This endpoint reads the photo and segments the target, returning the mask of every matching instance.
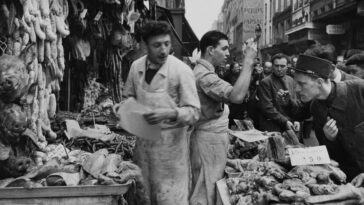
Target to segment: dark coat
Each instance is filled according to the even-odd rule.
[[[318,141],[322,144],[327,146],[331,158],[339,162],[340,166],[347,175],[349,179],[351,179],[360,173],[364,172],[364,93],[364,81],[360,80],[355,80],[351,81],[348,81],[336,83],[332,83],[336,85],[334,89],[335,93],[331,106],[324,102],[326,101],[316,100],[311,103],[311,112],[313,119],[314,127]],[[336,124],[339,130],[338,136],[335,141],[331,141],[327,140],[322,129],[327,121],[328,116],[336,120]]]
[[[354,80],[356,80],[361,79],[359,77],[349,74],[341,70],[340,69],[341,75],[341,81]]]
[[[293,114],[293,107],[298,107],[292,105],[296,105],[297,98],[295,94],[294,88],[295,86],[294,81],[291,77],[286,75],[285,77],[281,78],[276,77],[273,73],[271,75],[265,78],[260,82],[258,90],[258,95],[261,113],[259,119],[260,130],[265,131],[285,131],[287,121],[290,121]],[[292,104],[286,106],[279,104],[277,93],[279,89],[288,90],[291,97]]]

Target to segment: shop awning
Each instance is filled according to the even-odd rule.
[[[171,26],[174,34],[173,39],[174,42],[172,42],[173,46],[173,50],[177,50],[180,49],[181,51],[181,55],[184,56],[192,56],[192,51],[199,47],[199,41],[197,37],[193,31],[190,25],[184,15],[182,17],[182,32],[179,34],[176,28],[179,25],[175,25],[179,22],[174,22],[172,15],[169,9],[157,6],[157,12],[158,20],[160,20],[168,22]]]

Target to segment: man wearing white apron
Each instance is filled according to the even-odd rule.
[[[200,104],[197,93],[194,76],[192,70],[180,60],[169,54],[171,47],[171,30],[168,24],[160,22],[152,21],[144,25],[142,36],[147,48],[148,54],[140,58],[133,63],[127,81],[125,91],[125,95],[129,97],[135,97],[138,102],[151,108],[154,110],[143,115],[149,124],[158,124],[162,129],[161,136],[150,137],[158,140],[149,140],[137,138],[134,154],[134,162],[141,167],[143,176],[147,184],[147,194],[150,199],[139,204],[166,205],[188,205],[190,160],[189,162],[189,139],[191,131],[190,126],[198,120],[200,111]]]
[[[249,42],[244,52],[244,58],[243,69],[239,75],[237,80],[233,86],[225,81],[219,78],[215,71],[215,66],[225,65],[229,54],[229,48],[228,37],[224,34],[218,31],[209,31],[200,40],[201,57],[198,61],[194,69],[194,73],[196,78],[196,84],[201,104],[201,116],[191,136],[191,157],[192,179],[192,194],[190,200],[190,205],[215,205],[216,201],[216,187],[215,183],[222,178],[227,159],[228,137],[228,118],[229,110],[225,103],[233,103],[238,104],[242,103],[248,91],[253,67],[253,60],[256,56],[256,51],[250,47],[256,46],[253,40]]]

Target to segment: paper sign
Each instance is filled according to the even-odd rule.
[[[103,13],[104,12],[99,11],[95,17],[94,19],[95,21],[99,21]]]
[[[82,19],[84,19],[86,16],[88,9],[85,9],[81,12],[80,17]]]
[[[160,136],[161,134],[161,129],[159,126],[155,125],[150,125],[145,119],[143,115],[151,109],[139,103],[133,98],[129,98],[129,99],[124,102],[124,103],[120,105],[118,113],[120,120],[119,125],[124,129],[130,133],[131,133],[139,137],[147,139],[152,139]]]
[[[330,164],[330,160],[328,152],[326,146],[315,146],[317,147],[297,148],[292,148],[288,149],[292,166],[307,165],[326,164]]]
[[[260,131],[256,130],[249,130],[247,131],[231,131],[230,133],[234,136],[244,141],[251,143],[251,142],[255,142],[267,139],[270,137],[267,135],[262,135],[264,134]]]

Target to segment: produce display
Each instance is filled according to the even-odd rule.
[[[124,184],[131,180],[136,183],[136,196],[142,202],[145,198],[145,187],[140,168],[131,162],[122,160],[121,155],[110,153],[106,149],[102,149],[94,153],[91,153],[79,150],[70,151],[67,155],[67,157],[54,157],[49,160],[44,159],[45,164],[32,168],[30,172],[23,176],[18,178],[9,178],[0,180],[0,188],[11,187],[23,187],[30,188],[35,187],[52,186],[103,185]]]
[[[292,133],[272,133],[271,137],[258,145],[258,155],[250,159],[229,159],[225,171],[227,175],[226,183],[230,194],[230,203],[233,205],[265,204],[276,203],[299,204],[306,204],[314,200],[317,204],[326,200],[334,200],[339,201],[348,198],[358,198],[357,191],[347,191],[347,189],[354,190],[356,188],[345,185],[346,181],[346,175],[338,168],[338,164],[334,162],[330,164],[320,165],[312,165],[291,167],[288,151],[288,148],[297,147],[302,147],[296,138]]]
[[[56,95],[60,90],[59,82],[62,81],[65,65],[62,41],[69,33],[66,21],[68,14],[68,0],[21,0],[19,1],[1,1],[0,15],[3,20],[0,27],[0,33],[2,37],[2,50],[0,58],[0,135],[0,144],[1,150],[0,162],[1,166],[0,179],[10,177],[19,177],[26,173],[35,163],[32,156],[35,150],[45,152],[49,141],[55,140],[57,136],[51,128],[50,118],[55,116],[57,105]]]
[[[0,16],[5,20],[0,23],[1,47],[0,70],[0,179],[21,177],[25,177],[28,172],[36,167],[44,166],[48,163],[43,159],[52,160],[54,153],[60,146],[64,147],[66,155],[75,150],[81,150],[93,153],[103,149],[119,156],[124,160],[130,160],[133,155],[133,149],[136,137],[110,133],[110,141],[105,141],[84,136],[77,138],[65,138],[62,123],[57,123],[56,115],[57,105],[57,97],[60,91],[60,83],[63,79],[66,66],[63,41],[70,33],[68,22],[75,22],[67,18],[70,12],[71,18],[78,16],[86,7],[81,10],[78,5],[87,5],[78,0],[20,0],[18,1],[0,1]],[[110,116],[110,107],[113,103],[112,98],[98,99],[107,89],[97,82],[95,77],[87,79],[89,86],[82,97],[86,99],[81,113],[76,114],[76,120],[84,123],[83,119],[87,118],[88,124],[83,124],[83,128],[91,127],[100,121],[104,124],[109,124],[115,128],[117,120]],[[122,44],[116,43],[129,51],[132,39],[129,35],[122,33],[123,40]],[[120,12],[124,15],[135,8],[130,3],[123,5],[119,5],[128,8]],[[82,43],[81,49],[87,58],[90,53]],[[85,22],[86,11],[80,19]],[[99,130],[88,130],[97,134]],[[102,23],[94,19],[94,23]],[[69,119],[74,119],[72,113]]]

